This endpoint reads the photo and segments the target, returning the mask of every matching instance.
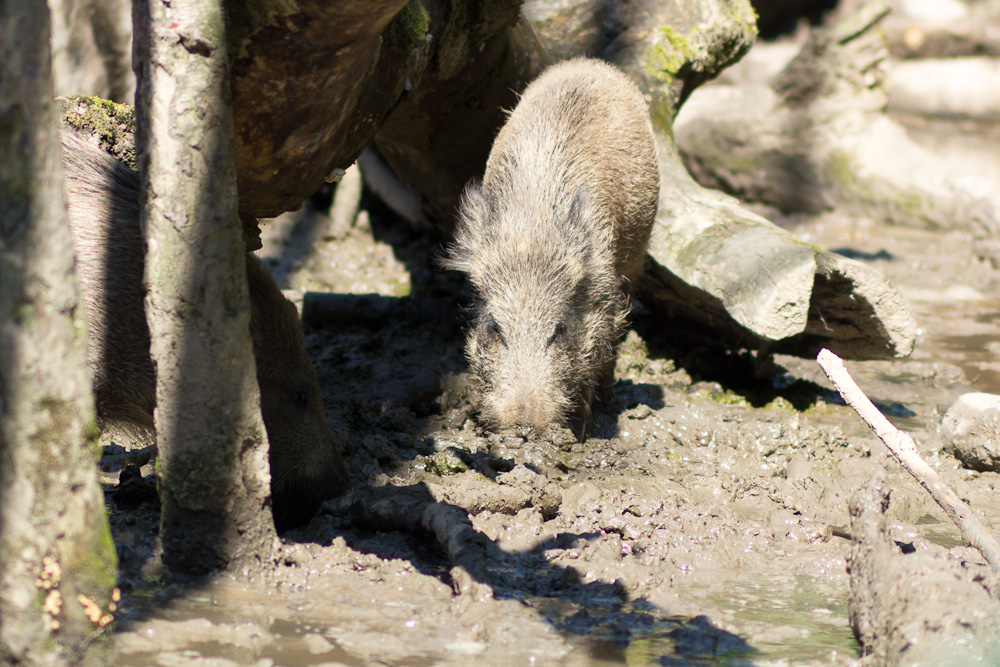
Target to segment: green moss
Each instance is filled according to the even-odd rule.
[[[648,348],[644,340],[635,333],[630,331],[619,349],[619,354],[616,365],[616,374],[620,377],[634,378],[654,373],[650,362]]]
[[[720,392],[711,392],[707,394],[706,398],[721,405],[737,406],[744,407],[752,407],[747,398],[737,393],[730,389]]]
[[[443,477],[462,473],[469,470],[468,466],[462,459],[457,452],[450,448],[444,451],[433,454],[425,458],[425,470],[430,473]]]
[[[694,58],[694,49],[689,38],[665,25],[657,30],[651,44],[648,48],[646,63],[644,68],[645,74],[652,79],[664,82],[670,82],[684,64]]]
[[[654,94],[653,98],[649,105],[651,119],[655,127],[664,134],[671,144],[675,144],[673,130],[673,121],[676,114],[676,109],[673,100],[669,96],[658,94]]]
[[[31,439],[34,444],[41,447],[52,447],[63,442],[69,433],[76,416],[76,406],[53,396],[43,396],[35,406],[35,413],[46,413],[49,419],[43,425],[39,419],[39,428],[31,435]]]
[[[83,425],[83,435],[89,449],[95,461],[99,461],[103,452],[102,446],[100,441],[101,429],[97,422],[96,417],[92,417]]]
[[[22,327],[30,325],[36,318],[36,310],[32,304],[23,302],[16,304],[12,311],[12,317],[17,326]]]
[[[88,518],[86,539],[77,545],[72,557],[64,564],[79,590],[92,598],[99,604],[106,606],[107,599],[117,580],[117,555],[108,521],[104,513],[98,511]]]
[[[429,14],[419,0],[411,0],[395,18],[387,34],[390,44],[405,51],[409,51],[423,43],[429,30],[430,24]]]
[[[925,199],[918,194],[903,192],[899,192],[898,197],[890,201],[888,216],[891,220],[898,221],[903,221],[919,219],[923,217],[923,213],[927,208]]]
[[[792,403],[787,399],[781,396],[778,396],[765,405],[763,409],[769,409],[787,411],[794,411],[795,409]]]
[[[856,171],[856,165],[851,155],[843,151],[832,151],[829,155],[824,167],[824,176],[827,181],[837,186],[854,189],[858,186],[858,181]]]
[[[663,655],[671,653],[673,648],[672,643],[667,640],[644,638],[631,640],[624,651],[624,662],[629,667],[656,664]]]
[[[413,296],[411,283],[408,278],[397,278],[388,286],[390,296],[405,297]]]
[[[673,450],[669,450],[666,454],[664,458],[668,461],[672,463],[678,464],[682,462],[682,459],[679,453]]]
[[[731,10],[730,16],[738,30],[751,35],[755,38],[758,34],[757,23],[759,17],[752,4],[748,0],[743,2],[723,3],[722,8]]]
[[[135,115],[132,106],[117,103],[97,97],[75,96],[66,96],[70,106],[63,114],[63,121],[71,127],[83,134],[99,137],[102,147],[132,168],[136,170],[136,160],[134,143],[135,125]]]

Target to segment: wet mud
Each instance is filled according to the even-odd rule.
[[[891,490],[886,531],[900,548],[936,561],[981,561],[942,512],[837,396],[814,360],[777,356],[778,371],[758,378],[754,355],[672,327],[636,304],[617,367],[615,386],[595,407],[592,434],[581,444],[564,428],[527,436],[485,433],[475,423],[474,392],[462,351],[468,294],[459,274],[433,270],[437,242],[410,231],[368,196],[355,222],[336,225],[313,203],[265,226],[262,255],[281,285],[306,304],[306,340],[323,388],[330,423],[348,438],[346,457],[356,488],[409,487],[466,510],[485,550],[485,567],[464,590],[445,550],[429,535],[361,525],[331,503],[309,524],[286,534],[271,569],[256,582],[237,577],[164,584],[155,548],[156,508],[140,484],[152,472],[148,449],[134,455],[109,447],[105,463],[109,500],[125,464],[140,493],[109,501],[122,570],[123,605],[116,624],[121,665],[780,665],[856,665],[860,650],[848,622],[850,532],[849,497],[882,467]],[[858,383],[897,426],[913,435],[923,456],[991,526],[1000,526],[999,474],[967,471],[942,450],[938,426],[946,409],[966,391],[1000,392],[1000,300],[995,297],[1000,274],[987,258],[977,259],[977,241],[963,234],[895,229],[833,213],[809,219],[764,212],[803,239],[874,265],[891,278],[914,307],[922,333],[912,357],[899,361],[847,362]]]

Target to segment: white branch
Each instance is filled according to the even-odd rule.
[[[965,542],[976,548],[996,571],[1000,572],[1000,544],[973,512],[930,466],[921,458],[911,437],[895,428],[878,410],[862,391],[847,371],[841,358],[824,348],[818,353],[817,361],[845,401],[861,418],[896,457],[907,471],[924,487],[958,527]]]

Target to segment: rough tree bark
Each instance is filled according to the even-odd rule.
[[[504,110],[514,107],[519,93],[547,61],[526,21],[519,22],[517,0],[492,0],[478,4],[453,0],[432,10],[427,32],[432,38],[418,50],[398,104],[378,130],[374,140],[383,157],[415,195],[426,220],[445,238],[451,234],[455,209],[466,182],[481,175],[494,138],[505,119]]]
[[[72,248],[68,237],[59,143],[56,132],[49,50],[49,18],[45,3],[0,3],[0,152],[4,157],[0,164],[0,663],[32,665],[108,664],[112,647],[105,634],[116,575],[116,560],[97,479],[94,410],[88,375]]]
[[[401,85],[407,55],[423,37],[421,26],[427,21],[418,10],[409,10],[392,31],[385,29],[406,4],[406,0],[390,0],[374,3],[351,0],[308,0],[296,3],[226,1],[234,108],[235,138],[241,213],[269,217],[297,207],[337,168],[347,168],[366,146]],[[372,95],[374,103],[365,104]]]
[[[136,47],[138,161],[143,183],[141,214],[147,237],[146,281],[149,286],[146,307],[157,380],[155,423],[159,447],[162,510],[161,529],[165,565],[176,571],[200,573],[222,568],[251,571],[270,554],[275,537],[271,515],[266,434],[262,420],[249,328],[249,308],[240,225],[237,217],[231,110],[222,5],[214,0],[149,0],[136,3]]]
[[[233,29],[230,39],[241,213],[267,217],[296,207],[327,179],[335,180],[338,173],[352,164],[374,137],[387,160],[413,189],[427,217],[448,233],[455,204],[465,183],[481,171],[496,131],[503,120],[502,108],[512,106],[536,66],[529,35],[509,28],[518,23],[518,0],[491,0],[487,2],[398,0],[376,4],[342,0],[336,3],[313,0],[282,9],[226,6]],[[338,27],[331,40],[330,25]]]

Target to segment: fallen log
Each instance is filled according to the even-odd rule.
[[[300,69],[305,41],[286,54],[276,39],[302,18],[317,12],[316,26],[326,9],[309,2],[286,14],[233,16],[230,39],[240,203],[243,213],[271,214],[296,205],[328,176],[336,177],[374,135],[383,157],[412,195],[417,207],[440,234],[449,234],[456,200],[468,180],[482,172],[493,135],[522,86],[550,59],[585,54],[611,59],[630,73],[647,93],[657,133],[661,167],[660,208],[650,248],[649,269],[638,287],[639,297],[650,309],[736,345],[760,351],[811,356],[824,345],[849,358],[888,358],[909,355],[916,330],[910,311],[893,286],[874,269],[804,244],[724,195],[696,186],[682,164],[673,141],[675,112],[701,83],[713,77],[748,51],[756,33],[750,3],[713,0],[642,1],[624,4],[613,11],[597,0],[527,3],[523,11],[531,20],[518,20],[511,0],[497,0],[472,10],[459,0],[427,8],[413,0],[402,10],[369,16],[370,26],[356,15],[340,38],[351,45],[346,57],[329,59],[332,70],[322,76],[313,70],[298,85],[317,94],[280,96],[266,89],[268,78]],[[244,217],[247,247],[259,247],[256,222]],[[360,75],[362,84],[346,75],[348,71]],[[314,23],[305,36],[316,39]],[[334,82],[351,80],[342,90]]]
[[[890,491],[884,470],[878,468],[868,483],[856,492],[849,502],[852,544],[847,560],[850,583],[848,616],[856,637],[864,650],[863,664],[871,666],[920,665],[1000,665],[1000,577],[984,566],[943,556],[934,557],[924,553],[901,554],[890,536],[886,516]]]
[[[689,102],[675,124],[675,134],[687,166],[699,182],[749,200],[764,202],[790,212],[816,213],[834,208],[844,213],[904,225],[936,229],[962,229],[989,236],[996,230],[999,201],[974,173],[956,174],[941,158],[911,142],[902,128],[883,113],[888,100],[882,65],[888,54],[877,27],[886,10],[874,4],[830,27],[814,31],[799,53],[770,84],[705,88]]]
[[[661,143],[661,191],[660,210],[650,243],[650,263],[638,289],[638,298],[647,306],[672,318],[676,323],[693,325],[740,347],[755,349],[763,355],[778,353],[809,357],[825,346],[851,359],[876,359],[908,356],[916,338],[916,324],[911,310],[896,288],[876,269],[803,242],[720,193],[701,188],[686,179],[663,174],[666,149]],[[671,172],[678,175],[683,168],[676,160]]]

